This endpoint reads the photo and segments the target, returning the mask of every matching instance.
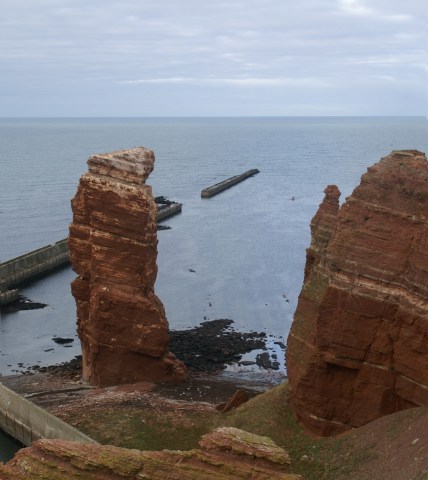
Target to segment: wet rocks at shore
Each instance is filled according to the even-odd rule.
[[[260,367],[266,369],[278,370],[279,368],[279,363],[276,359],[277,357],[274,353],[271,357],[268,352],[262,352],[264,353],[257,354],[255,363]]]
[[[36,372],[41,373],[47,373],[73,380],[80,380],[82,372],[82,356],[77,354],[72,360],[55,365],[47,366],[34,365],[30,367],[23,373],[28,375]]]
[[[216,373],[222,371],[229,365],[236,364],[240,366],[256,365],[260,368],[266,370],[278,370],[279,366],[275,353],[271,353],[266,344],[269,337],[263,332],[249,332],[245,333],[232,330],[233,320],[227,319],[217,319],[203,322],[197,327],[186,330],[175,330],[169,332],[170,339],[169,348],[175,355],[180,357],[190,371],[196,374],[201,373]],[[58,365],[46,366],[34,365],[28,368],[25,373],[30,373],[35,371],[51,373],[69,378],[79,379],[81,375],[82,363],[82,358],[80,354],[70,361]],[[241,360],[242,356],[247,353],[260,350],[264,351],[254,356],[254,360]],[[281,349],[286,346],[279,342],[273,342],[281,345]],[[56,337],[55,341],[62,337]]]
[[[265,350],[266,346],[265,342],[266,336],[265,332],[256,333],[258,332],[243,333],[235,331],[231,327],[234,321],[226,318],[202,322],[199,327],[196,327],[190,330],[170,331],[170,340],[169,347],[171,351],[185,363],[189,370],[196,372],[216,372],[224,369],[226,365],[238,362],[241,358],[243,354],[260,349]]]

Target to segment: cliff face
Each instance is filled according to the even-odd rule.
[[[362,425],[378,417],[409,407],[428,404],[428,165],[425,155],[416,151],[393,152],[373,166],[362,176],[361,183],[339,209],[339,192],[336,186],[327,186],[325,198],[311,224],[312,241],[307,253],[304,283],[288,339],[287,364],[292,409],[305,427],[317,434],[329,435]]]
[[[300,480],[301,476],[288,473],[290,462],[287,452],[273,443],[269,438],[255,435],[233,428],[220,428],[202,438],[199,444],[200,448],[188,451],[153,451],[143,452],[136,450],[129,450],[111,446],[87,445],[59,440],[41,440],[35,443],[29,448],[19,451],[7,465],[0,464],[0,480],[41,479],[64,480],[82,478],[89,480],[137,479],[164,480],[202,480],[206,479],[233,480]]]
[[[77,304],[78,332],[82,344],[83,364],[83,378],[92,384],[104,386],[145,380],[157,382],[184,379],[186,375],[185,365],[168,352],[168,326],[163,305],[154,293],[154,288],[157,272],[156,260],[157,256],[156,209],[150,186],[144,184],[153,169],[154,153],[142,147],[133,149],[92,156],[88,161],[89,171],[81,177],[77,192],[72,202],[73,222],[70,226],[69,245],[71,263],[78,276],[72,283],[72,292]]]

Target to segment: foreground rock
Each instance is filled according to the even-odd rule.
[[[144,184],[153,169],[154,153],[142,147],[133,149],[92,156],[88,161],[89,172],[82,176],[76,195],[72,201],[73,222],[70,226],[69,246],[71,263],[78,276],[71,285],[77,306],[78,332],[82,345],[83,367],[83,379],[94,385],[102,386],[146,380],[155,382],[183,380],[186,376],[185,365],[168,352],[168,326],[163,305],[153,291],[157,273],[157,236],[156,232],[157,210],[150,187]]]
[[[233,428],[220,428],[201,438],[199,449],[187,451],[173,451],[143,452],[136,450],[129,450],[111,446],[89,445],[57,440],[43,440],[36,442],[29,448],[21,450],[6,466],[0,465],[0,479],[28,480],[44,478],[63,480],[79,478],[92,479],[133,479],[137,478],[155,480],[201,480],[205,479],[228,480],[248,479],[261,480],[297,480],[303,478],[297,475],[287,473],[290,462],[287,452],[273,443],[269,438],[255,435]]]
[[[329,435],[365,424],[378,417],[406,408],[428,404],[428,222],[428,164],[424,154],[416,151],[394,152],[369,169],[353,193],[340,208],[338,201],[340,193],[336,186],[327,186],[325,198],[311,224],[312,240],[307,253],[304,283],[288,340],[287,362],[292,410],[306,427],[316,434]]]

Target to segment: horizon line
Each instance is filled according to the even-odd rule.
[[[119,119],[163,119],[167,118],[172,119],[201,118],[207,119],[210,118],[264,118],[423,118],[428,120],[428,115],[418,114],[392,115],[365,115],[361,114],[353,115],[334,115],[327,114],[323,115],[149,115],[145,116],[129,115],[49,115],[41,116],[37,115],[23,116],[0,116],[0,120],[25,119]]]

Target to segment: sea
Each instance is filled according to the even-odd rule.
[[[91,154],[144,145],[156,154],[155,168],[148,180],[155,196],[161,195],[183,204],[182,213],[163,222],[171,229],[159,231],[157,293],[165,306],[171,329],[188,329],[206,320],[224,318],[233,319],[235,330],[265,332],[272,341],[286,340],[302,283],[306,249],[310,241],[309,223],[323,198],[323,191],[328,184],[336,184],[342,192],[342,201],[351,193],[368,167],[395,149],[417,149],[428,152],[428,121],[422,117],[335,117],[253,118],[84,118],[0,119],[0,261],[5,261],[66,237],[71,219],[70,199],[74,196],[80,177],[87,169],[86,161]],[[76,332],[75,304],[70,292],[70,283],[75,276],[70,266],[25,286],[21,292],[30,300],[47,304],[43,309],[0,314],[0,374],[18,374],[32,365],[44,366],[69,360],[81,352]],[[209,199],[201,199],[201,189],[252,168],[260,169],[259,174]],[[71,345],[58,345],[52,341],[55,336],[75,339]]]
[[[171,229],[158,232],[158,270],[156,292],[164,304],[171,329],[188,329],[208,320],[223,318],[232,319],[234,330],[265,332],[271,352],[286,341],[302,284],[306,250],[310,241],[310,221],[323,198],[323,191],[328,184],[336,184],[342,192],[342,203],[359,183],[361,176],[368,167],[393,150],[402,149],[417,149],[428,153],[428,123],[425,117],[277,117],[215,118],[0,118],[0,263],[67,237],[71,214],[70,200],[74,196],[80,177],[87,169],[86,161],[92,154],[144,145],[156,154],[155,168],[148,180],[155,196],[161,195],[183,204],[182,213],[163,222]],[[69,266],[23,287],[21,293],[30,300],[47,304],[46,308],[0,314],[0,375],[19,374],[34,365],[45,366],[68,361],[81,352],[76,332],[75,304],[70,292],[70,283],[76,275]],[[259,169],[260,173],[210,199],[201,199],[201,189],[253,168]],[[53,337],[73,338],[72,344],[56,345]],[[284,374],[283,351],[277,351],[281,369]]]

